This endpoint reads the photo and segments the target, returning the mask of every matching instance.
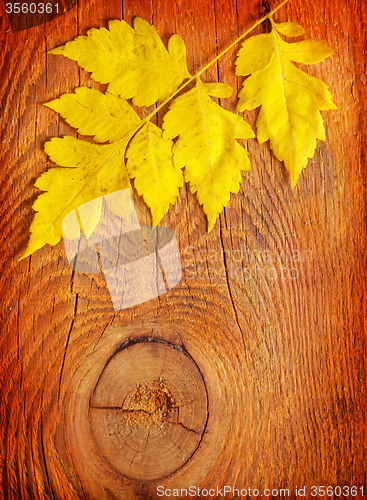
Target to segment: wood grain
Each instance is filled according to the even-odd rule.
[[[31,206],[39,192],[33,187],[36,177],[52,166],[43,152],[43,143],[52,136],[75,135],[75,131],[42,104],[82,84],[102,89],[71,61],[46,52],[93,27],[107,26],[108,19],[124,17],[129,23],[136,14],[154,23],[165,43],[174,31],[186,41],[188,69],[194,73],[259,17],[260,1],[169,0],[123,1],[79,0],[77,7],[49,23],[12,34],[5,16],[1,16],[0,33],[1,262],[0,423],[1,490],[3,499],[157,499],[156,488],[220,487],[290,489],[290,498],[295,498],[295,487],[306,486],[308,499],[312,485],[366,486],[366,240],[366,38],[367,4],[353,0],[291,0],[276,16],[277,21],[298,20],[309,37],[326,42],[336,50],[336,56],[305,70],[328,83],[338,110],[323,114],[326,127],[326,142],[318,142],[317,151],[292,191],[283,164],[274,159],[267,144],[248,141],[252,170],[244,174],[241,189],[220,216],[213,230],[207,235],[205,215],[186,186],[161,224],[175,229],[184,275],[179,285],[155,299],[125,310],[114,311],[103,275],[71,272],[62,243],[40,250],[26,260],[17,262],[26,245],[32,215]],[[180,346],[193,358],[206,386],[208,406],[207,428],[191,460],[163,480],[135,478],[109,468],[105,459],[89,457],[90,440],[81,443],[74,429],[84,421],[97,380],[120,343],[143,335]],[[234,50],[210,68],[204,77],[207,81],[223,81],[238,89],[240,84],[234,77]],[[142,225],[151,223],[150,215],[137,195],[134,202]],[[235,112],[236,95],[220,103]],[[247,113],[244,117],[253,125],[256,113]],[[265,495],[261,498],[281,498],[279,494]]]

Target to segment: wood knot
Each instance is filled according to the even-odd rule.
[[[159,378],[151,384],[139,384],[133,397],[128,397],[126,404],[127,408],[125,425],[133,427],[140,424],[148,428],[154,428],[158,426],[163,426],[175,408],[174,398],[162,378]]]
[[[148,337],[140,337],[126,342],[111,356],[102,372],[90,398],[89,410],[91,431],[97,447],[100,453],[116,471],[128,478],[138,480],[153,480],[167,477],[181,468],[193,455],[199,446],[205,429],[208,417],[208,403],[206,387],[200,371],[192,358],[183,348],[156,338]]]

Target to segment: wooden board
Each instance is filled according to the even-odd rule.
[[[52,136],[75,135],[75,130],[42,104],[82,85],[103,89],[73,62],[46,52],[93,27],[107,27],[108,19],[141,17],[154,24],[165,43],[173,32],[185,40],[189,71],[197,71],[260,17],[260,1],[169,0],[123,1],[79,0],[76,7],[51,22],[13,33],[1,2],[0,44],[1,256],[1,357],[0,380],[1,407],[0,444],[2,497],[8,499],[65,499],[157,498],[157,488],[223,488],[226,484],[240,489],[258,489],[263,498],[281,498],[280,488],[288,488],[293,499],[297,488],[306,487],[305,498],[311,498],[311,486],[358,486],[356,498],[362,498],[361,487],[366,487],[366,209],[365,205],[366,117],[366,3],[352,0],[292,0],[275,16],[278,21],[298,20],[309,37],[324,41],[336,50],[336,55],[306,70],[328,83],[338,109],[324,114],[327,141],[318,143],[315,155],[301,175],[296,188],[290,188],[284,166],[273,157],[267,144],[248,141],[252,170],[244,174],[240,192],[232,198],[209,235],[203,210],[185,185],[162,223],[176,232],[183,271],[182,282],[166,294],[126,310],[114,311],[104,276],[77,273],[70,270],[62,242],[53,248],[46,247],[18,263],[28,239],[32,204],[39,192],[33,186],[35,179],[51,165],[43,151],[43,143]],[[163,367],[172,387],[161,386],[158,375],[148,376],[128,394],[135,401],[144,388],[149,419],[163,414],[180,434],[183,465],[166,468],[142,461],[142,469],[129,471],[124,458],[111,459],[96,445],[105,431],[127,423],[107,424],[93,417],[91,429],[88,418],[99,377],[125,341],[150,338],[171,346],[172,366]],[[208,82],[222,80],[238,90],[240,82],[234,77],[234,49],[203,75]],[[190,384],[197,405],[177,420],[174,397],[190,402],[184,378],[178,383],[167,375],[186,365],[193,370]],[[150,215],[137,195],[134,200],[141,225],[151,224]],[[179,456],[159,441],[159,462]],[[236,95],[220,102],[227,110],[235,111]],[[148,435],[142,427],[134,438],[134,444]],[[165,350],[138,359],[161,359]],[[253,112],[243,115],[253,126],[257,115]],[[126,369],[117,359],[116,377]],[[226,491],[226,498],[236,498],[240,493]]]

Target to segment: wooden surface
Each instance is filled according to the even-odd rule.
[[[307,71],[329,84],[338,110],[324,114],[327,135],[292,191],[284,168],[269,152],[268,144],[248,143],[252,170],[244,174],[240,193],[233,197],[208,236],[204,214],[186,187],[182,187],[178,200],[161,223],[175,229],[184,273],[181,284],[160,297],[126,310],[114,312],[103,276],[73,273],[68,266],[63,243],[42,249],[24,261],[16,261],[25,249],[32,215],[31,206],[38,193],[33,187],[34,180],[49,167],[42,145],[49,137],[76,133],[42,104],[80,85],[98,86],[73,62],[46,52],[93,27],[107,26],[107,20],[122,17],[129,23],[137,15],[154,24],[165,42],[174,31],[186,41],[188,69],[195,72],[259,18],[260,1],[168,0],[109,2],[80,0],[77,7],[51,22],[13,34],[4,15],[0,23],[1,247],[1,384],[0,456],[3,499],[156,499],[156,486],[213,488],[231,485],[241,488],[289,488],[293,499],[296,487],[306,486],[308,499],[311,486],[366,486],[366,212],[365,200],[366,170],[366,3],[355,0],[291,0],[275,19],[299,21],[309,37],[327,42],[338,54]],[[119,458],[111,469],[105,456],[94,451],[86,416],[97,381],[118,347],[129,338],[154,337],[186,351],[202,376],[207,392],[207,424],[194,454],[180,466],[142,478],[141,470],[129,476]],[[222,81],[237,87],[234,71],[234,50],[207,71],[206,81]],[[167,386],[141,386],[169,402],[177,383]],[[150,224],[150,215],[138,198],[134,201],[142,224]],[[234,112],[236,96],[220,104]],[[254,125],[255,112],[244,115]],[[97,435],[104,425],[96,423]]]

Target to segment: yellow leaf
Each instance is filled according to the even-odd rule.
[[[286,36],[294,37],[306,34],[304,30],[301,26],[294,22],[284,22],[282,23],[274,23],[275,26],[277,31],[282,34]]]
[[[44,192],[37,198],[32,207],[36,213],[30,228],[30,239],[26,250],[22,258],[26,257],[46,244],[54,245],[58,243],[63,236],[62,221],[67,214],[75,209],[88,202],[109,193],[128,188],[129,182],[125,167],[123,166],[124,148],[119,148],[118,144],[102,145],[90,144],[69,136],[62,138],[53,138],[45,144],[45,151],[55,163],[65,168],[52,168],[40,176],[34,185]],[[101,208],[101,201],[97,199],[93,206],[93,213],[89,212],[89,220],[88,227],[83,227],[86,237],[90,236],[100,218]],[[71,239],[79,237],[80,231],[79,227],[69,225],[67,237]]]
[[[168,210],[169,204],[173,204],[178,194],[178,188],[183,185],[183,178],[181,169],[174,167],[172,159],[172,141],[166,138],[162,138],[162,130],[149,121],[132,139],[127,152],[127,166],[130,178],[135,178],[134,184],[138,194],[143,196],[145,202],[151,210],[152,215],[153,225],[156,225]]]
[[[230,193],[238,193],[241,177],[240,170],[249,170],[250,166],[247,151],[236,142],[235,138],[247,139],[255,136],[248,124],[239,116],[224,110],[208,96],[221,97],[228,94],[228,85],[218,83],[214,84],[205,84],[197,77],[195,87],[174,100],[164,118],[163,127],[164,131],[163,137],[172,139],[179,136],[173,148],[175,166],[180,169],[185,167],[185,180],[190,183],[190,189],[192,193],[196,192],[199,202],[203,207],[208,219],[208,232],[212,229],[218,215],[227,204],[230,198]]]
[[[252,109],[261,106],[257,121],[257,137],[260,143],[270,140],[270,145],[276,157],[283,162],[290,175],[291,187],[295,185],[302,170],[307,164],[309,158],[313,158],[317,139],[325,140],[325,133],[320,110],[336,109],[326,85],[320,80],[306,74],[293,65],[292,61],[307,64],[313,64],[321,61],[335,52],[321,42],[307,40],[295,43],[287,43],[280,37],[277,30],[289,36],[297,36],[302,33],[300,27],[294,23],[273,24],[272,33],[255,36],[245,41],[238,54],[236,65],[236,74],[245,76],[252,74],[243,82],[243,87],[239,94],[238,110]]]
[[[125,187],[128,186],[129,189],[123,189],[118,191],[114,191],[113,194],[105,195],[104,198],[105,199],[110,211],[122,219],[128,221],[130,216],[133,211],[133,203],[131,195],[131,187],[129,182]]]
[[[187,69],[185,60],[186,54],[184,43],[178,35],[174,35],[170,38],[167,52],[155,28],[142,19],[137,17],[134,21],[134,29],[128,25],[125,21],[115,20],[109,22],[109,30],[102,28],[89,30],[86,36],[80,36],[60,47],[53,49],[48,53],[55,54],[61,54],[73,60],[77,61],[78,65],[92,73],[91,78],[102,83],[109,83],[107,91],[126,99],[133,98],[133,104],[140,106],[148,106],[159,100],[163,100],[175,91],[178,86],[182,81],[190,76]]]
[[[65,94],[58,98],[44,105],[58,112],[67,122],[71,126],[77,128],[80,134],[94,136],[95,142],[115,142],[121,139],[135,128],[140,121],[140,119],[127,101],[109,93],[103,94],[97,90],[84,87],[76,89],[74,94]]]

